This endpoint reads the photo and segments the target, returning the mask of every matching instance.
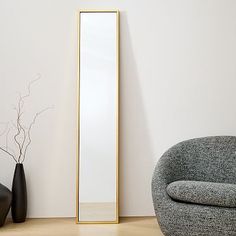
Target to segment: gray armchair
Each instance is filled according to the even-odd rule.
[[[182,142],[172,147],[160,158],[153,174],[152,189],[153,203],[158,222],[164,235],[169,236],[194,236],[198,235],[205,236],[236,236],[236,141],[236,137],[226,136],[218,136],[216,137],[210,137],[194,139]]]

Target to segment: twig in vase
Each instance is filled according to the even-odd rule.
[[[23,163],[25,159],[27,151],[32,141],[31,138],[31,132],[32,128],[35,123],[37,118],[43,113],[48,110],[54,108],[52,107],[48,107],[36,113],[33,118],[28,128],[22,124],[22,117],[24,113],[23,110],[25,99],[29,97],[31,94],[31,88],[32,84],[39,80],[41,76],[38,74],[36,79],[32,80],[28,85],[27,88],[27,92],[23,97],[20,92],[19,94],[19,98],[17,104],[17,106],[13,108],[16,112],[16,122],[11,121],[12,126],[16,129],[16,133],[13,136],[13,140],[18,150],[18,154],[16,155],[13,149],[10,149],[8,143],[8,137],[10,132],[10,128],[8,129],[9,122],[4,124],[8,124],[7,125],[5,129],[1,134],[0,132],[0,136],[4,135],[7,130],[6,139],[6,147],[0,146],[0,150],[12,157],[16,163]]]
[[[27,136],[28,134],[28,142],[25,147],[24,153],[23,154],[23,158],[22,162],[24,162],[26,155],[26,151],[27,153],[28,148],[32,141],[31,138],[31,130],[33,125],[35,124],[37,117],[46,111],[50,109],[53,109],[53,107],[49,107],[47,108],[46,108],[42,110],[41,111],[36,113],[28,129]]]

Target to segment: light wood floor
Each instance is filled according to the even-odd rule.
[[[129,217],[125,218],[121,218],[120,224],[110,224],[104,225],[100,224],[94,225],[81,225],[75,224],[75,219],[69,218],[45,219],[29,219],[24,223],[18,224],[14,224],[11,222],[6,222],[5,226],[0,229],[0,235],[3,236],[163,236],[160,230],[156,220],[154,217]]]
[[[84,202],[79,204],[79,220],[82,221],[116,221],[116,203],[111,202],[101,203],[84,203]]]

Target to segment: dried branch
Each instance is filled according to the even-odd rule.
[[[23,133],[23,140],[19,146],[19,153],[18,162],[20,162],[21,157],[23,153],[23,150],[26,139],[26,133],[25,129],[21,123],[21,119],[20,118],[23,113],[23,112],[20,114],[19,115],[18,124],[17,122],[18,129],[21,135],[21,130]]]
[[[39,80],[41,78],[41,74],[37,74],[36,78],[34,80],[30,81],[30,83],[28,85],[27,90],[28,88],[28,93],[21,98],[21,102],[22,101],[26,98],[30,96],[31,92],[31,88],[32,84]]]
[[[20,150],[20,155],[19,160],[20,162],[20,157],[22,156],[23,152],[24,145],[26,140],[26,135],[27,137],[26,131],[23,126],[22,127],[20,123],[18,124],[20,125],[22,132],[23,130],[23,139]]]
[[[27,95],[21,96],[21,95],[19,92],[20,97],[18,103],[18,107],[21,109],[23,109],[24,103],[24,99],[30,96],[31,94],[31,88],[32,84],[39,80],[41,78],[41,74],[37,74],[36,78],[34,80],[30,81],[27,87],[27,91],[28,90],[26,94]]]
[[[16,154],[14,150],[8,147],[8,151],[6,146],[1,146],[2,148],[9,152],[13,155],[14,155],[15,158]]]
[[[27,150],[28,150],[28,148],[32,141],[31,138],[31,130],[36,121],[37,117],[46,111],[50,109],[53,109],[53,107],[50,107],[46,108],[42,110],[41,111],[36,113],[30,125],[27,133],[28,137],[28,142],[25,147],[24,153],[23,154],[23,158],[21,162],[21,163],[24,162]]]
[[[25,127],[22,123],[22,118],[24,105],[25,103],[25,99],[31,95],[31,87],[33,83],[34,83],[41,78],[41,74],[38,74],[35,79],[30,82],[27,87],[27,92],[23,97],[19,92],[19,97],[16,108],[15,106],[13,110],[16,110],[16,123],[15,123],[11,121],[12,125],[16,130],[16,132],[13,136],[14,142],[19,152],[17,156],[14,151],[15,150],[9,149],[8,144],[8,138],[10,131],[10,127],[8,130],[8,122],[5,129],[0,135],[1,136],[5,134],[7,131],[6,138],[6,147],[1,147],[0,145],[0,150],[1,150],[12,157],[16,163],[23,163],[25,159],[28,148],[32,141],[31,138],[31,130],[35,123],[38,116],[42,115],[41,114],[49,109],[51,109],[54,107],[49,107],[44,109],[39,112],[37,112],[33,118],[32,122],[30,123],[29,128]]]
[[[16,124],[12,121],[11,122],[12,126],[17,130],[17,128]],[[14,143],[16,147],[17,149],[18,147],[18,146],[14,141]]]
[[[8,135],[10,131],[10,129],[9,129],[6,136],[6,147],[0,147],[0,151],[1,150],[13,158],[16,163],[18,161],[15,159],[15,155],[14,151],[14,150],[11,149],[11,152],[13,152],[14,154],[10,153],[8,150],[9,149],[8,146]],[[6,131],[6,130],[0,135],[1,137]],[[7,128],[9,124],[10,123],[7,123]]]
[[[9,152],[8,151],[1,147],[0,146],[0,150],[1,150],[9,155],[13,158],[16,163],[17,163],[17,161],[14,156],[14,155]]]
[[[28,92],[23,97],[19,92],[18,108],[17,117],[17,133],[14,137],[15,140],[19,148],[19,151],[18,162],[20,162],[21,157],[23,153],[23,150],[26,139],[27,136],[26,131],[21,123],[21,119],[20,119],[22,114],[23,114],[22,110],[24,105],[24,99],[30,96],[31,92],[31,88],[32,84],[39,80],[41,77],[41,75],[39,73],[36,78],[37,79],[32,80],[28,85],[27,90],[28,88]],[[21,144],[17,141],[17,137],[21,134],[21,130],[23,133],[23,140]]]
[[[18,108],[15,108],[15,109],[17,113],[16,125],[17,131],[15,135],[14,134],[14,139],[19,149],[19,155],[17,159],[18,159],[18,163],[22,154],[21,145],[19,141],[18,142],[17,138],[21,133],[20,119],[22,114],[21,109],[20,102],[20,98],[18,101]]]

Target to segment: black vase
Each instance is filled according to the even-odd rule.
[[[23,164],[19,163],[17,163],[15,169],[13,181],[12,186],[12,211],[11,209],[12,214],[12,218],[14,223],[20,223],[25,221],[27,212],[27,192],[25,176]]]

